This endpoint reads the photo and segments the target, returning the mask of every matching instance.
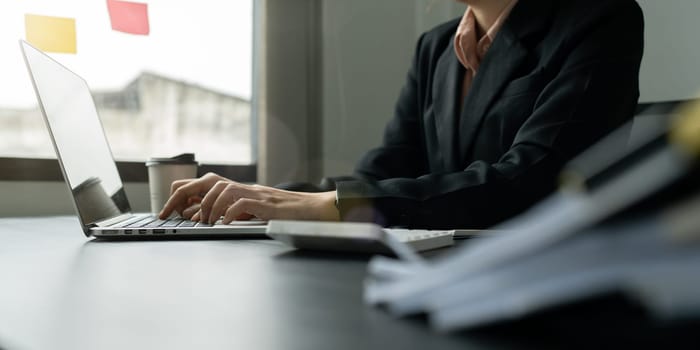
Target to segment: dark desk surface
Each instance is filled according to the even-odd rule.
[[[459,335],[446,336],[432,332],[424,320],[394,320],[384,312],[362,305],[362,285],[368,257],[353,255],[336,255],[295,251],[275,241],[262,240],[112,242],[96,242],[84,237],[74,216],[31,219],[0,219],[0,348],[13,349],[287,349],[456,349],[492,347],[501,343]]]
[[[84,238],[75,217],[0,219],[0,349],[382,349],[572,348],[597,348],[618,338],[626,348],[633,343],[677,346],[679,339],[696,339],[696,325],[687,326],[678,336],[675,331],[658,338],[657,332],[622,327],[639,319],[635,313],[624,313],[622,318],[612,318],[599,310],[610,310],[609,306],[594,308],[583,306],[564,312],[568,317],[547,318],[542,327],[532,320],[491,330],[445,335],[432,332],[423,318],[393,319],[382,311],[362,305],[362,285],[368,260],[366,256],[301,252],[270,240],[99,242]]]

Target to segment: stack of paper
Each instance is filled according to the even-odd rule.
[[[384,306],[396,317],[425,312],[436,329],[445,331],[468,328],[520,317],[548,308],[612,292],[622,292],[646,306],[652,314],[665,319],[700,315],[700,186],[695,200],[659,203],[656,209],[641,216],[628,210],[681,183],[692,183],[700,148],[694,148],[697,142],[681,140],[700,140],[700,109],[696,105],[678,124],[649,137],[648,142],[620,152],[617,156],[591,154],[612,151],[606,147],[596,147],[571,164],[590,170],[573,183],[587,187],[579,191],[578,186],[564,185],[560,191],[523,215],[495,228],[509,233],[477,240],[440,259],[419,264],[381,258],[370,261],[368,278],[365,288],[365,301],[370,304]],[[685,130],[681,138],[673,136],[677,127]],[[605,167],[589,162],[605,160]],[[696,130],[697,135],[690,137],[687,130]]]

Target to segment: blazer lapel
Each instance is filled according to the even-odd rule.
[[[447,48],[442,54],[438,61],[432,85],[433,104],[439,148],[441,153],[439,156],[442,160],[443,169],[447,171],[452,170],[456,170],[454,160],[459,153],[457,150],[458,144],[456,138],[456,130],[458,126],[458,103],[460,96],[461,79],[464,73],[464,69],[455,54],[452,39]]]
[[[528,57],[529,51],[524,43],[532,36],[546,27],[551,19],[550,15],[555,2],[545,1],[520,1],[513,10],[509,18],[501,29],[483,61],[464,103],[464,108],[455,129],[459,136],[458,143],[458,153],[453,161],[458,165],[462,165],[469,155],[476,135],[488,111],[509,81],[513,79],[513,74]]]
[[[488,52],[474,80],[464,103],[464,107],[458,123],[459,136],[458,145],[459,154],[455,161],[460,165],[470,153],[470,149],[473,144],[476,135],[487,113],[495,99],[510,80],[512,75],[527,57],[528,51],[516,40],[510,40],[501,32]]]

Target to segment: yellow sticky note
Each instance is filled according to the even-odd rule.
[[[75,19],[71,18],[53,17],[29,14],[25,14],[25,20],[26,40],[33,45],[42,50],[47,52],[64,53],[77,53],[76,26]]]

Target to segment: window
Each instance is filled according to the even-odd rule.
[[[185,152],[195,152],[199,162],[224,165],[244,165],[253,163],[251,122],[253,23],[253,0],[222,1],[218,0],[130,0],[147,6],[149,31],[147,35],[127,33],[113,29],[107,1],[61,0],[3,0],[0,7],[0,77],[0,157],[33,158],[54,158],[55,154],[36,103],[36,99],[19,48],[18,39],[26,37],[25,14],[75,19],[76,54],[48,53],[53,57],[86,79],[91,89],[115,158],[119,161],[141,162],[150,156],[170,156]]]

